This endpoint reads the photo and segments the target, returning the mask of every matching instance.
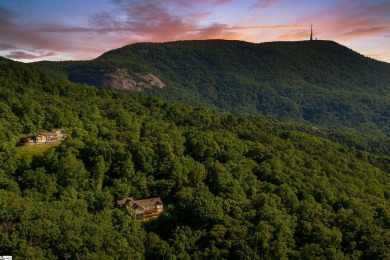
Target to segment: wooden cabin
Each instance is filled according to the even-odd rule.
[[[160,198],[153,198],[138,200],[134,200],[134,198],[132,197],[128,197],[117,201],[116,204],[117,207],[120,208],[126,207],[132,214],[132,218],[135,220],[147,220],[157,218],[159,214],[163,211],[163,204]]]

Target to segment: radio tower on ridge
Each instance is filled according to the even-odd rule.
[[[311,23],[311,30],[310,37],[310,41],[314,40],[313,39],[313,26]]]

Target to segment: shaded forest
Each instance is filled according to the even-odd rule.
[[[238,116],[136,94],[130,95],[110,89],[100,89],[83,84],[73,83],[45,73],[37,72],[22,63],[0,60],[0,253],[23,259],[279,259],[385,259],[390,257],[390,197],[388,156],[370,153],[301,131],[284,122],[274,122],[261,116],[252,117]],[[115,201],[130,195],[136,198],[161,197],[164,203],[164,212],[158,219],[145,222],[132,221],[130,217],[114,206]],[[64,128],[68,136],[59,146],[50,148],[29,158],[20,153],[15,145],[19,136],[55,128]]]

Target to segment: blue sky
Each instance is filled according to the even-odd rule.
[[[327,1],[303,0],[200,0],[196,1],[186,0],[34,0],[0,0],[0,55],[9,58],[26,62],[42,60],[77,60],[92,59],[109,50],[136,42],[147,41],[160,42],[180,40],[205,39],[234,39],[252,42],[287,41],[308,40],[310,32],[310,23],[314,24],[315,37],[324,40],[333,40],[367,56],[390,63],[390,0],[331,0]]]

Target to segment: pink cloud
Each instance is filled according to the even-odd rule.
[[[208,27],[203,28],[195,30],[193,34],[187,38],[190,39],[236,39],[240,38],[240,34],[236,32],[229,31],[229,30],[226,24],[221,24],[215,23]]]
[[[145,41],[166,41],[190,39],[205,39],[209,38],[230,39],[237,39],[244,38],[243,31],[256,30],[267,30],[308,27],[306,25],[286,25],[264,26],[228,26],[227,24],[215,23],[208,26],[199,27],[198,23],[199,19],[206,18],[211,13],[199,12],[189,13],[185,18],[173,14],[168,8],[170,2],[174,2],[175,0],[162,2],[158,1],[147,1],[136,4],[130,4],[126,1],[114,0],[115,4],[120,4],[121,8],[126,12],[126,20],[119,21],[113,16],[105,12],[94,15],[91,19],[91,24],[95,26],[93,30],[101,32],[128,32],[138,36]],[[220,0],[210,1],[205,0],[196,2],[204,3],[223,4],[230,2],[230,0]],[[180,0],[182,5],[188,5],[194,1]],[[269,4],[276,0],[268,0],[260,2],[263,4]]]
[[[4,56],[7,58],[14,59],[24,59],[28,60],[33,59],[39,59],[56,55],[57,54],[53,52],[49,52],[42,54],[34,54],[22,51],[13,51],[9,54]]]
[[[270,30],[289,29],[303,28],[307,28],[310,26],[306,25],[292,24],[294,25],[277,25],[265,26],[261,25],[243,26],[239,26],[227,27],[226,30],[245,30]]]
[[[373,36],[377,35],[384,34],[390,30],[386,27],[376,26],[375,25],[367,28],[362,28],[354,29],[341,35],[341,37],[345,37],[350,39],[353,38],[363,37],[370,36],[374,35]]]
[[[278,37],[278,40],[283,41],[300,40],[309,39],[310,32],[307,30],[294,30],[283,34]]]
[[[390,2],[370,3],[360,1],[361,3],[357,5],[356,1],[346,0],[338,4],[324,10],[317,12],[301,20],[306,21],[314,22],[323,26],[329,31],[332,29],[332,34],[336,36],[343,36],[358,37],[371,36],[375,34],[375,32],[379,34],[390,31],[388,15],[388,10],[390,10]]]
[[[365,2],[359,1],[362,3],[357,4],[358,1],[354,0],[344,0],[337,4],[331,6],[320,11],[315,12],[304,18],[305,20],[309,19],[310,20],[327,20],[331,19],[336,22],[354,21],[364,19],[364,17],[371,17],[373,14],[376,15],[383,12],[383,8],[388,8],[386,3],[382,3],[374,5],[367,5],[363,3]]]
[[[126,1],[118,1],[114,1],[122,6],[121,7],[125,12],[126,18],[119,21],[113,16],[105,12],[97,14],[91,17],[92,31],[108,33],[117,32],[127,32],[137,36],[142,40],[147,41],[169,41],[176,40],[191,39],[199,35],[199,37],[204,37],[207,35],[223,35],[222,31],[227,26],[217,26],[214,24],[208,27],[199,28],[198,23],[199,20],[208,16],[210,12],[196,12],[189,14],[184,18],[174,14],[168,9],[166,2],[153,1],[155,2],[148,1],[137,4],[126,5]],[[203,3],[224,4],[231,0],[219,0],[217,1],[200,1]],[[181,5],[194,3],[190,1],[182,1]]]
[[[258,1],[247,9],[250,11],[252,11],[265,8],[276,3],[277,2],[279,1],[277,0],[258,0]]]

